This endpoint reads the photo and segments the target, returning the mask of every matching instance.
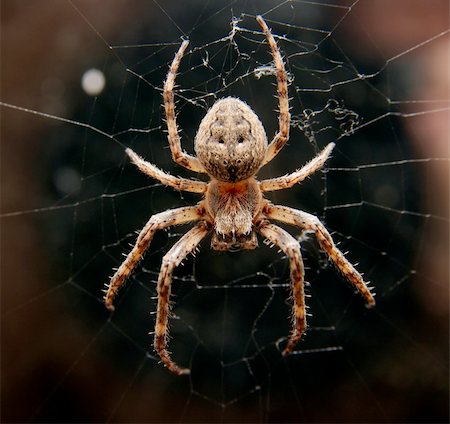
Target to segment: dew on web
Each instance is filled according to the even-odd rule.
[[[142,422],[181,421],[236,422],[437,421],[448,420],[448,208],[448,88],[443,81],[448,74],[448,3],[437,1],[434,7],[424,0],[409,6],[406,1],[379,4],[363,1],[305,2],[301,1],[215,2],[187,8],[176,4],[111,2],[108,6],[81,1],[39,4],[39,21],[31,19],[38,6],[9,6],[4,38],[4,88],[1,98],[3,137],[2,231],[3,403],[2,419],[6,422],[37,421],[105,421]],[[223,254],[211,251],[209,238],[174,273],[169,348],[175,360],[192,368],[190,377],[177,377],[166,371],[152,347],[156,305],[156,284],[162,257],[190,226],[173,227],[157,233],[147,253],[118,296],[113,314],[105,311],[101,291],[134,243],[137,233],[154,213],[197,203],[199,195],[171,190],[137,172],[124,153],[127,146],[170,174],[191,178],[195,175],[173,163],[168,145],[162,105],[162,86],[170,64],[183,38],[191,40],[177,77],[176,108],[183,149],[193,155],[193,141],[200,120],[217,99],[233,95],[247,102],[261,118],[269,138],[277,131],[277,104],[274,70],[269,49],[254,16],[262,14],[275,35],[287,67],[292,120],[290,140],[276,158],[260,171],[260,178],[280,176],[298,169],[330,142],[337,144],[325,168],[297,186],[270,194],[271,201],[315,214],[324,222],[349,260],[357,266],[376,293],[377,308],[369,310],[327,259],[312,235],[286,227],[300,242],[305,263],[309,330],[290,357],[281,357],[290,329],[290,296],[288,259],[262,242],[257,250]]]

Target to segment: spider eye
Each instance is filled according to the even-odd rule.
[[[238,143],[240,144],[244,142],[244,139],[241,135],[238,139]]]
[[[218,143],[220,144],[224,144],[224,140],[222,139],[218,139]]]

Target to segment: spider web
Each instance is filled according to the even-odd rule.
[[[27,2],[3,3],[2,185],[2,329],[3,421],[173,422],[178,421],[444,422],[448,420],[448,85],[448,3],[444,1],[234,1],[194,2],[190,5],[115,1],[96,4],[82,0],[34,4]],[[285,256],[261,243],[257,250],[220,254],[209,249],[209,240],[175,272],[170,347],[174,360],[193,369],[189,378],[175,377],[162,367],[151,346],[156,307],[155,288],[162,256],[189,227],[182,226],[158,233],[145,257],[116,301],[116,311],[109,315],[102,304],[102,287],[135,241],[136,233],[154,213],[198,202],[198,195],[173,191],[143,176],[130,164],[123,150],[130,146],[149,161],[173,174],[192,178],[192,174],[171,162],[161,105],[162,83],[182,37],[191,43],[181,63],[176,92],[178,119],[183,148],[193,155],[193,139],[202,116],[218,98],[233,95],[245,100],[261,118],[269,137],[275,133],[277,100],[270,50],[254,18],[263,15],[274,34],[285,59],[290,81],[292,124],[289,144],[258,175],[264,179],[296,170],[333,140],[337,145],[325,169],[296,187],[268,195],[273,202],[312,212],[324,222],[341,248],[375,288],[378,307],[369,311],[328,262],[312,237],[300,237],[306,269],[310,329],[293,354],[284,360],[280,354],[290,330],[289,268]],[[93,98],[81,89],[81,76],[92,67],[101,70],[107,86]],[[286,228],[299,238],[297,229]]]

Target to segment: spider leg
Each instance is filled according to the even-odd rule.
[[[150,219],[141,231],[138,237],[134,247],[112,277],[109,283],[104,299],[106,308],[111,311],[114,311],[113,301],[119,289],[124,283],[146,251],[150,244],[155,232],[159,229],[163,229],[173,225],[182,224],[198,220],[202,217],[202,208],[199,206],[192,207],[185,207],[167,211],[154,215]]]
[[[329,143],[318,155],[300,169],[290,174],[276,178],[267,179],[260,182],[260,187],[263,192],[273,191],[292,187],[294,185],[302,181],[310,175],[322,168],[326,161],[329,157],[335,145],[334,143]]]
[[[268,202],[263,209],[264,213],[268,218],[296,226],[305,231],[310,231],[314,233],[322,249],[327,255],[329,259],[338,269],[343,275],[358,291],[364,297],[367,307],[371,307],[375,306],[375,301],[374,297],[362,276],[346,258],[342,252],[337,248],[333,241],[331,236],[325,227],[318,218],[311,214],[298,210],[283,206],[273,205]]]
[[[282,57],[276,42],[271,32],[263,18],[257,15],[256,19],[264,32],[268,43],[271,49],[272,54],[276,70],[277,87],[277,91],[279,103],[279,129],[278,131],[269,145],[263,165],[271,161],[283,147],[289,138],[290,120],[288,90],[288,77]]]
[[[171,65],[164,85],[163,96],[168,134],[168,139],[173,159],[176,163],[196,172],[206,172],[199,160],[195,157],[188,154],[182,150],[180,137],[178,133],[175,111],[174,90],[176,75],[183,55],[189,43],[187,40],[184,40],[175,56]]]
[[[173,271],[182,261],[186,256],[194,250],[202,238],[206,236],[210,229],[209,225],[203,221],[198,224],[188,232],[180,239],[175,244],[163,258],[162,264],[157,285],[158,291],[158,297],[157,314],[155,327],[154,346],[162,361],[169,370],[178,375],[186,375],[190,373],[189,368],[182,368],[173,362],[167,349],[168,331],[168,321],[170,310],[170,300],[172,276]]]
[[[259,232],[268,240],[279,247],[285,253],[289,260],[290,264],[291,285],[293,301],[293,307],[292,322],[293,328],[286,346],[282,353],[283,357],[289,355],[293,350],[295,346],[301,338],[306,328],[305,296],[304,291],[304,268],[299,243],[296,239],[283,229],[273,224],[265,222],[259,228]]]
[[[154,165],[148,162],[143,159],[131,149],[127,148],[126,151],[132,162],[138,167],[140,171],[158,180],[162,183],[178,190],[200,193],[206,192],[207,187],[207,183],[173,176],[161,170]]]

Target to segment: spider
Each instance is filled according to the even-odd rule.
[[[194,142],[196,157],[182,151],[176,120],[174,97],[175,78],[183,55],[188,45],[188,40],[183,41],[170,66],[163,90],[163,96],[169,143],[173,159],[178,164],[192,171],[207,174],[210,178],[209,183],[172,176],[147,162],[130,149],[125,152],[140,171],[177,190],[199,193],[203,196],[197,205],[173,209],[153,215],[141,231],[133,248],[112,277],[107,288],[104,300],[107,308],[114,311],[113,301],[117,293],[146,251],[156,231],[175,225],[196,222],[194,226],[173,245],[163,258],[157,284],[157,311],[154,338],[154,347],[165,366],[176,375],[190,374],[190,370],[179,366],[172,359],[167,349],[172,273],[187,255],[194,252],[202,239],[212,231],[211,248],[220,251],[233,251],[256,248],[258,244],[256,233],[262,235],[268,243],[278,246],[289,259],[292,296],[292,329],[282,355],[286,356],[290,354],[306,329],[304,282],[304,269],[299,242],[285,230],[274,224],[272,220],[298,227],[301,231],[314,233],[320,246],[334,265],[365,299],[367,307],[375,306],[375,300],[361,275],[335,245],[328,231],[316,216],[300,210],[273,204],[262,195],[266,192],[289,188],[303,180],[324,166],[334,147],[334,143],[328,144],[320,153],[304,166],[289,175],[258,181],[255,176],[259,169],[271,161],[288,141],[290,125],[288,89],[288,79],[283,60],[273,35],[262,17],[257,15],[256,19],[263,31],[270,48],[275,67],[279,108],[279,129],[269,144],[263,126],[253,110],[239,98],[229,97],[216,101],[200,123]]]

